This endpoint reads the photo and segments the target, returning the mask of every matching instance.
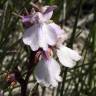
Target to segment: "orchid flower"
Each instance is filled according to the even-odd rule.
[[[60,74],[61,71],[59,63],[54,59],[51,57],[49,53],[51,52],[44,52],[46,53],[44,57],[44,54],[43,57],[38,63],[35,69],[34,74],[35,72],[35,77],[38,83],[39,83],[44,86],[49,87],[51,84],[54,88],[55,87],[59,84],[57,83],[62,81],[62,77],[61,79]],[[57,55],[61,64],[66,67],[67,67],[71,68],[75,66],[76,62],[77,60],[78,62],[81,58],[81,57],[78,53],[78,52],[67,47],[63,45],[61,45],[57,50]]]
[[[39,49],[40,48],[44,49],[42,50],[47,50],[49,45],[52,46],[54,46],[56,43],[61,34],[63,34],[64,31],[56,24],[52,22],[53,23],[49,23],[49,21],[53,13],[53,9],[55,8],[51,7],[48,7],[48,6],[46,7],[47,6],[43,7],[43,10],[44,12],[36,12],[36,14],[35,12],[33,16],[29,16],[29,20],[28,17],[24,17],[26,18],[22,20],[26,22],[27,22],[28,19],[28,21],[31,20],[31,21],[33,24],[33,25],[25,30],[23,37],[23,41],[25,44],[30,46],[33,51],[35,51]],[[45,12],[44,9],[44,7],[46,9]]]
[[[39,83],[44,86],[48,87],[51,86],[55,87],[58,86],[58,82],[61,82],[62,80],[61,76],[60,75],[61,69],[59,63],[53,58],[52,53],[53,55],[52,49],[55,49],[57,53],[57,56],[61,64],[67,67],[71,68],[75,66],[77,60],[78,62],[81,58],[77,51],[71,49],[63,45],[62,44],[66,38],[66,34],[65,34],[64,30],[62,30],[60,26],[51,21],[50,23],[51,16],[52,18],[53,11],[55,7],[53,6],[44,6],[46,7],[41,7],[41,9],[37,12],[34,11],[33,14],[27,16],[23,16],[22,18],[22,22],[25,23],[27,22],[31,23],[31,26],[25,30],[23,37],[23,42],[31,47],[32,51],[37,51],[37,53],[39,52],[41,56],[40,57],[37,61],[38,61],[38,63],[35,68],[34,70],[34,74],[37,81]],[[50,48],[51,50],[51,51],[49,50]],[[38,57],[37,55],[36,57]]]
[[[44,58],[40,60],[37,65],[34,72],[35,76],[36,79],[38,83],[39,83],[43,86],[50,87],[48,86],[53,86],[54,87],[58,86],[58,82],[62,81],[62,78],[59,76],[61,71],[60,66],[55,59],[51,58],[48,59]]]

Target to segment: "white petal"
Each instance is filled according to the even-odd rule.
[[[48,70],[47,65],[46,65],[44,60],[42,59],[38,64],[35,69],[34,72],[37,82],[44,86],[44,85],[48,87],[50,83],[50,77],[48,73]]]
[[[56,34],[58,38],[62,37],[63,34],[64,36],[64,30],[59,27],[61,26],[58,26],[58,25],[54,23],[50,23],[49,26],[51,30],[55,33],[56,33]]]
[[[47,32],[45,24],[43,24],[45,23],[41,24],[38,32],[39,38],[39,45],[42,49],[43,47],[43,50],[47,50],[48,49],[47,36]]]
[[[54,7],[50,6],[45,6],[43,7],[42,8],[43,16],[46,20],[46,21],[50,20],[53,14]]]
[[[31,38],[33,34],[32,31],[33,27],[31,27],[26,30],[25,31],[23,36],[23,40],[24,44],[29,45],[31,44]]]
[[[37,82],[44,86],[49,87],[51,84],[54,88],[55,87],[58,85],[58,81],[61,81],[59,79],[61,78],[56,78],[61,76],[59,76],[60,72],[60,67],[58,63],[52,58],[51,58],[48,60],[42,59],[38,64],[35,69],[35,71],[34,71]],[[54,67],[54,71],[53,69]]]
[[[57,50],[57,55],[61,64],[67,67],[70,67],[71,68],[75,66],[76,62],[74,62],[80,60],[81,56],[75,51],[71,49],[64,46],[60,46],[60,49]],[[74,56],[74,57],[73,58],[73,56]]]
[[[66,47],[70,54],[70,56],[74,61],[78,61],[82,58],[81,57],[78,53],[77,51],[71,49]]]
[[[53,14],[53,11],[51,11],[48,13],[43,15],[45,19],[46,20],[50,20]]]
[[[55,45],[57,41],[57,36],[55,32],[54,32],[52,28],[49,27],[49,25],[47,25],[47,29],[48,27],[47,32],[47,40],[49,45]]]
[[[56,33],[53,32],[46,23],[42,23],[40,28],[39,31],[39,41],[40,47],[44,48],[42,49],[47,49],[49,44],[50,45],[52,46],[55,45],[57,40],[57,36]]]
[[[57,47],[61,45],[66,39],[67,41],[68,36],[64,30],[62,29],[61,28],[61,27],[53,22],[54,23],[50,23],[49,26],[52,31],[57,35],[57,40],[56,45]]]
[[[62,77],[61,76],[57,76],[56,78],[60,83],[62,81]]]
[[[50,65],[49,66],[50,74],[54,76],[51,76],[55,78],[58,76],[59,76],[60,72],[60,67],[58,63],[52,58],[46,62]],[[54,71],[53,69],[54,67]],[[55,74],[56,75],[54,75],[54,74]]]
[[[24,33],[23,37],[23,41],[26,45],[30,45],[31,49],[34,51],[35,51],[39,48],[38,41],[38,32],[39,28],[38,30],[39,26],[38,24],[34,24],[33,26],[27,29]]]

